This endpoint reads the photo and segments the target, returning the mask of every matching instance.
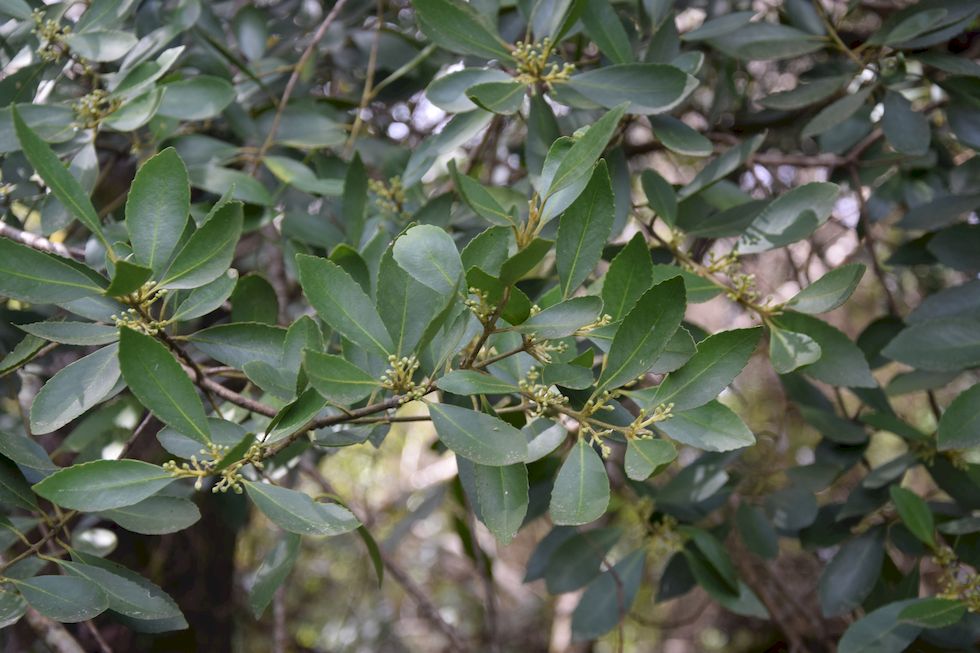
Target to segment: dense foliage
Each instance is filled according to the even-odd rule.
[[[549,650],[568,650],[559,637],[632,650],[654,650],[659,607],[700,590],[733,617],[721,634],[751,622],[748,641],[726,641],[724,650],[875,652],[975,650],[980,637],[980,224],[980,77],[977,0],[721,2],[690,0],[421,0],[394,2],[91,0],[83,3],[0,0],[0,135],[3,217],[0,227],[0,506],[0,620],[12,645],[58,650],[232,650],[232,628],[263,635],[239,650],[342,649],[329,632],[301,637],[285,603],[306,574],[292,568],[309,540],[317,558],[372,569],[378,583],[402,585],[430,633],[410,645],[361,631],[346,643],[358,650]],[[382,457],[413,442],[450,472],[412,496],[373,506],[363,455]],[[482,581],[461,581],[447,600],[399,548],[406,529],[427,520]],[[572,598],[522,634],[498,590],[510,541],[525,547],[523,581]],[[186,550],[183,572],[172,570],[160,541]],[[263,615],[275,600],[273,630],[241,624]],[[188,587],[183,577],[221,572],[220,582]],[[351,618],[369,620],[370,595]]]

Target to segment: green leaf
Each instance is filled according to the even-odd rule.
[[[634,551],[618,562],[611,571],[606,571],[588,585],[572,615],[572,632],[575,640],[588,640],[595,639],[614,629],[620,622],[628,618],[630,610],[644,579],[646,552],[642,548]]]
[[[958,449],[969,449],[980,445],[980,383],[975,385],[959,394],[949,405],[939,421],[937,441],[937,447],[940,451]]]
[[[82,32],[68,34],[65,41],[74,53],[94,62],[111,62],[122,58],[135,47],[138,41],[134,35],[127,32],[116,30],[89,30]]]
[[[829,311],[840,306],[849,298],[860,281],[866,269],[863,264],[857,263],[842,266],[831,271],[801,291],[787,302],[787,306],[792,306],[797,312],[812,314]]]
[[[468,54],[487,59],[499,59],[508,63],[512,60],[507,44],[502,40],[488,20],[469,4],[461,0],[413,0],[412,4],[420,28],[431,41],[452,52]]]
[[[625,470],[629,478],[636,481],[643,481],[662,470],[678,456],[675,446],[667,440],[648,438],[641,439],[633,438],[628,440],[624,463]]]
[[[235,99],[235,91],[231,83],[222,78],[209,75],[198,75],[190,78],[169,83],[164,86],[165,94],[158,113],[163,116],[184,120],[204,120],[215,117]]]
[[[293,533],[285,533],[279,539],[263,560],[262,564],[256,572],[248,598],[249,606],[255,618],[259,619],[273,598],[276,591],[285,581],[295,564],[300,548],[301,538]]]
[[[732,382],[745,366],[756,347],[761,333],[761,327],[722,331],[709,337],[698,343],[698,351],[684,366],[668,375],[656,390],[650,406],[672,403],[674,413],[685,411],[705,404],[714,398]]]
[[[323,398],[340,405],[348,405],[361,400],[380,388],[379,381],[353,364],[338,356],[305,349],[303,357],[303,368],[311,385]]]
[[[124,327],[120,333],[119,362],[123,377],[133,394],[163,423],[203,444],[207,444],[211,441],[203,406],[192,382],[176,359],[164,345],[152,337]]]
[[[848,337],[832,326],[814,317],[791,311],[787,311],[772,320],[776,328],[802,333],[810,337],[820,347],[821,353],[819,360],[799,369],[804,373],[828,384],[851,387],[876,387],[877,383],[872,375],[863,353]]]
[[[472,178],[458,171],[455,164],[451,162],[449,167],[457,190],[462,198],[475,213],[495,225],[509,227],[515,225],[515,219],[505,207],[498,201],[493,192]]]
[[[96,512],[134,505],[151,496],[174,481],[174,477],[161,467],[140,461],[126,459],[122,460],[99,460],[71,466],[54,473],[32,487],[38,495],[64,508],[88,512]]]
[[[488,111],[503,115],[512,115],[520,109],[524,101],[526,86],[515,81],[496,81],[477,84],[468,88],[466,92],[467,97],[476,105]]]
[[[531,463],[541,459],[556,449],[565,439],[567,435],[566,429],[561,425],[546,419],[537,419],[524,426],[522,430],[528,441],[528,453],[526,463]]]
[[[726,406],[716,401],[711,401],[699,407],[673,414],[667,421],[657,423],[657,427],[673,439],[684,444],[707,451],[728,451],[752,445],[755,441],[755,437],[739,416]]]
[[[267,17],[260,8],[249,5],[245,5],[235,14],[232,25],[239,50],[250,61],[261,60],[266,50],[268,35]]]
[[[0,431],[0,454],[15,463],[22,468],[26,468],[37,472],[39,476],[45,476],[59,469],[51,460],[45,449],[32,439],[26,436],[15,435]]]
[[[866,102],[874,87],[867,87],[852,94],[846,95],[825,107],[802,128],[801,136],[805,138],[820,135],[843,123],[857,112]]]
[[[602,301],[596,296],[582,296],[563,301],[543,310],[529,318],[521,324],[515,327],[518,332],[529,334],[534,334],[540,340],[555,339],[570,336],[582,327],[590,324],[598,318],[602,307]]]
[[[851,78],[844,76],[833,76],[835,77],[820,78],[804,83],[799,83],[794,89],[773,94],[759,100],[762,106],[772,109],[784,111],[791,111],[804,108],[823,101],[834,95]]]
[[[706,21],[699,27],[680,36],[684,41],[694,42],[716,38],[735,31],[748,24],[756,13],[751,11],[741,11],[723,15]]]
[[[711,186],[730,174],[746,161],[761,145],[767,135],[763,133],[752,137],[727,150],[702,168],[691,182],[679,190],[677,194],[679,200],[683,200],[698,193]]]
[[[179,303],[172,317],[176,321],[187,321],[204,316],[220,308],[233,292],[238,280],[238,274],[236,270],[230,269],[213,281],[192,290],[183,301]]]
[[[739,506],[736,515],[736,525],[740,535],[749,550],[763,558],[772,559],[778,556],[779,550],[778,535],[762,509],[743,501]]]
[[[285,531],[301,535],[334,536],[353,531],[360,526],[358,520],[346,509],[339,505],[316,502],[307,494],[265,483],[258,483],[247,481],[245,487],[248,495],[263,514],[271,521]]]
[[[0,590],[0,629],[16,624],[24,614],[26,612],[27,604],[20,595],[12,591],[6,590]]]
[[[51,433],[67,424],[110,396],[120,377],[120,365],[117,345],[109,345],[64,367],[48,380],[36,396],[31,407],[30,418],[31,432],[35,434]]]
[[[438,326],[451,297],[443,297],[427,286],[418,282],[398,266],[389,249],[381,259],[377,283],[377,311],[384,316],[384,323],[393,341],[393,352],[400,356],[414,353],[432,337],[431,326]]]
[[[628,113],[645,115],[665,113],[679,105],[698,85],[697,79],[673,66],[650,63],[629,63],[602,67],[572,76],[567,83],[570,89],[606,108],[625,107]]]
[[[652,169],[641,172],[641,184],[648,201],[649,208],[666,223],[671,226],[675,225],[678,210],[677,199],[673,188],[665,179]]]
[[[243,208],[240,202],[235,201],[225,203],[215,209],[210,219],[194,232],[183,247],[179,250],[160,283],[161,287],[173,289],[197,288],[213,281],[226,273],[233,259],[236,246],[241,235],[243,222]]]
[[[552,594],[561,594],[577,590],[599,576],[605,557],[622,535],[622,530],[614,527],[604,527],[578,532],[573,528],[564,529],[559,527],[552,530],[550,534],[542,541],[528,565],[526,582],[544,575],[547,591]],[[535,560],[540,552],[545,560],[543,574],[533,573]]]
[[[157,586],[143,578],[139,578],[140,582],[114,572],[111,568],[71,561],[61,560],[58,564],[72,577],[90,581],[105,593],[111,610],[115,612],[134,619],[145,620],[183,618],[181,611],[175,602]],[[108,566],[112,563],[99,560],[101,564]]]
[[[740,253],[757,253],[790,244],[808,236],[829,218],[839,193],[839,186],[824,182],[813,182],[795,188],[778,197],[765,208],[753,221],[740,239],[738,247]]]
[[[430,403],[428,406],[431,419],[440,440],[455,453],[480,465],[493,466],[504,466],[524,461],[527,455],[527,443],[523,433],[500,419],[484,413],[443,403]]]
[[[173,533],[187,528],[201,519],[200,509],[192,502],[181,497],[162,496],[152,496],[132,505],[100,512],[101,516],[114,522],[121,527],[132,532],[147,535],[159,535]]]
[[[643,294],[623,320],[617,330],[603,367],[594,395],[626,384],[647,372],[663,352],[680,325],[686,308],[684,281],[677,276],[652,287]]]
[[[944,628],[958,623],[965,615],[967,607],[964,603],[957,600],[933,597],[918,600],[905,606],[898,615],[898,621],[925,628]]]
[[[243,323],[248,322],[261,323],[275,325],[278,320],[279,308],[276,293],[270,282],[258,273],[252,273],[239,278],[230,299],[232,310],[230,319],[234,322]]]
[[[601,52],[615,64],[626,64],[634,61],[630,40],[614,8],[608,0],[582,0],[581,21],[586,33],[598,47]]]
[[[149,280],[153,273],[152,269],[124,260],[118,260],[115,264],[115,269],[111,282],[104,292],[107,297],[122,297],[138,290]]]
[[[877,44],[879,42],[885,45],[892,45],[899,44],[912,39],[938,26],[947,16],[948,12],[946,8],[936,8],[927,10],[915,11],[910,15],[903,11],[900,15],[902,19],[888,29],[876,34],[873,42]]]
[[[838,653],[899,653],[905,650],[918,636],[922,630],[920,626],[901,622],[898,617],[906,608],[914,603],[914,599],[890,603],[869,613],[849,626],[838,643]]]
[[[610,487],[604,464],[599,455],[581,436],[574,447],[568,454],[556,478],[552,491],[549,511],[555,525],[579,525],[589,523],[599,518],[605,511],[610,499]]]
[[[774,60],[792,58],[820,50],[825,47],[825,39],[786,25],[764,21],[748,23],[733,31],[710,38],[709,43],[719,50],[733,57],[750,60]]]
[[[521,462],[512,465],[498,466],[474,465],[473,468],[481,519],[502,545],[509,544],[522,524],[527,513],[529,503],[528,494],[528,475],[526,466]]]
[[[880,532],[874,531],[849,540],[843,544],[835,556],[822,572],[819,584],[819,596],[822,613],[826,618],[845,614],[859,607],[872,590],[879,577],[884,557],[884,549]]]
[[[439,378],[436,383],[437,387],[444,391],[460,395],[499,394],[510,394],[518,391],[517,386],[486,373],[472,370],[454,370]]]
[[[431,225],[418,225],[409,229],[393,243],[393,256],[398,265],[416,280],[443,295],[451,295],[456,292],[463,274],[462,264],[459,253],[453,240],[445,230]]]
[[[321,319],[346,338],[359,346],[387,358],[393,349],[391,338],[374,305],[358,284],[340,267],[326,259],[299,254],[296,258],[300,282],[309,300]]]
[[[58,304],[84,298],[102,295],[103,288],[93,278],[55,256],[37,251],[8,239],[0,237],[0,295],[26,302],[41,304]]]
[[[775,371],[779,374],[787,374],[799,368],[813,363],[819,360],[822,352],[820,347],[812,338],[805,334],[778,328],[773,325],[770,329],[770,347],[769,351],[770,361]]]
[[[888,343],[882,351],[883,355],[921,370],[940,371],[949,371],[966,369],[980,365],[980,318],[967,318],[954,317],[919,321],[907,327]]]
[[[24,121],[16,107],[12,105],[11,113],[18,140],[27,159],[55,196],[103,245],[106,249],[110,249],[110,244],[102,229],[101,222],[87,194],[76,179],[61,162],[53,151]]]
[[[613,321],[622,319],[629,313],[639,298],[651,286],[653,278],[653,263],[645,240],[642,234],[637,233],[613,259],[605,276],[602,288],[603,312],[610,315]]]
[[[567,299],[582,284],[595,268],[601,257],[602,250],[611,233],[615,215],[614,196],[605,161],[601,160],[594,169],[590,182],[582,193],[561,216],[556,241],[556,263],[562,297]]]
[[[889,489],[891,498],[901,519],[909,530],[920,540],[931,547],[935,547],[935,539],[934,532],[935,526],[932,514],[925,501],[913,492],[897,485],[891,485]]]
[[[505,72],[494,68],[464,68],[439,77],[430,83],[425,91],[426,98],[433,104],[448,113],[462,113],[478,108],[467,96],[467,90],[476,85],[491,82],[507,82],[514,79]]]
[[[21,580],[11,580],[26,602],[43,615],[61,623],[75,623],[88,620],[105,611],[109,606],[108,597],[98,585],[88,580],[69,576],[50,575]]]
[[[592,173],[592,167],[599,158],[615,131],[626,109],[626,104],[619,104],[593,123],[583,135],[568,149],[547,185],[547,190],[544,194],[546,201],[561,190],[571,186],[582,178],[589,179]]]
[[[499,279],[504,285],[513,285],[536,266],[551,250],[554,242],[546,239],[536,238],[534,240],[501,264]]]
[[[664,115],[648,117],[655,135],[667,149],[686,156],[701,157],[710,156],[714,150],[711,141],[700,133],[679,120],[670,116]]]
[[[912,156],[920,156],[926,154],[929,148],[931,137],[929,122],[923,113],[914,111],[911,107],[911,103],[900,93],[893,91],[887,91],[884,101],[884,112],[882,120],[882,128],[888,141],[896,151]]]
[[[241,369],[250,362],[262,362],[277,368],[280,363],[287,332],[280,327],[255,323],[230,323],[216,325],[197,332],[189,336],[188,340],[204,353],[214,359],[226,365]]]
[[[188,220],[190,200],[190,186],[186,167],[174,148],[169,147],[147,160],[138,170],[131,186],[125,207],[126,225],[137,261],[152,269],[158,275],[163,272],[177,246]]]

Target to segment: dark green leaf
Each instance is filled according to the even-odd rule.
[[[429,410],[432,421],[440,440],[450,449],[457,454],[480,465],[501,466],[509,465],[523,461],[527,455],[527,444],[523,433],[500,419],[484,413],[447,404],[429,403]]]
[[[187,171],[181,158],[173,148],[167,148],[146,161],[136,173],[126,203],[126,224],[136,259],[159,275],[163,272],[178,243],[188,219],[190,199],[190,187]]]
[[[739,416],[726,406],[716,401],[711,401],[701,406],[673,414],[668,420],[658,423],[657,427],[673,439],[684,444],[708,451],[728,451],[752,445],[755,441],[755,437]]]
[[[334,536],[353,531],[360,526],[358,520],[347,510],[339,505],[316,502],[305,493],[265,483],[246,482],[245,487],[248,495],[259,509],[275,524],[284,530],[301,535]]]
[[[159,535],[173,533],[185,529],[197,522],[201,517],[198,507],[192,502],[182,497],[162,496],[151,496],[130,506],[102,511],[100,515],[111,520],[126,530],[146,535]]]
[[[603,247],[610,236],[615,216],[614,197],[605,161],[600,161],[595,168],[588,186],[577,199],[561,216],[556,243],[556,264],[563,298],[568,298],[582,284],[595,268],[601,256]]]
[[[160,285],[172,289],[197,288],[213,281],[226,273],[234,256],[235,248],[241,235],[243,223],[243,208],[241,202],[227,202],[215,210],[208,221],[193,233],[187,242],[178,252],[164,275]]]
[[[119,363],[123,377],[132,392],[160,421],[203,444],[210,443],[210,435],[202,403],[192,382],[178,362],[163,344],[151,337],[124,327],[120,332]]]
[[[721,332],[708,337],[699,343],[697,353],[681,368],[667,376],[657,389],[651,402],[652,406],[673,403],[673,409],[675,413],[698,407],[715,398],[723,389],[729,385],[744,367],[755,349],[762,330],[756,327]]]
[[[468,3],[461,0],[413,0],[417,20],[421,29],[433,42],[450,51],[462,54],[469,54],[488,59],[499,59],[510,63],[511,58],[508,48],[489,21]]]
[[[673,444],[666,440],[649,438],[639,439],[635,438],[628,440],[624,463],[625,470],[629,478],[636,481],[643,481],[661,470],[677,457],[677,451]]]
[[[620,324],[609,351],[594,394],[621,386],[646,373],[662,353],[680,325],[686,309],[684,285],[682,279],[676,277],[655,285],[644,293]]]
[[[391,338],[374,305],[358,284],[340,267],[328,260],[300,254],[297,259],[300,282],[311,303],[321,318],[334,329],[359,346],[386,357],[393,351]]]
[[[272,600],[276,591],[285,581],[293,567],[298,556],[301,538],[293,533],[284,533],[263,560],[262,564],[256,572],[253,584],[249,594],[249,605],[253,614],[257,619],[261,617],[266,608]]]
[[[939,450],[968,449],[980,445],[980,384],[976,384],[958,395],[950,404],[940,419],[937,438],[937,446]]]
[[[897,485],[892,485],[889,489],[891,498],[899,515],[906,526],[918,539],[931,547],[935,546],[934,525],[934,519],[925,501],[913,492]]]
[[[103,288],[88,275],[64,262],[57,257],[37,251],[4,238],[0,238],[0,295],[26,302],[42,304],[61,303],[101,295]]]
[[[64,508],[90,512],[109,510],[133,505],[151,496],[174,481],[174,477],[159,466],[135,460],[100,460],[76,465],[60,470],[34,485],[32,489],[39,495]]]
[[[604,107],[611,108],[625,106],[628,113],[645,115],[665,113],[680,104],[697,86],[697,79],[673,66],[649,63],[627,63],[603,67],[572,76],[567,83],[569,88]]]
[[[31,431],[36,434],[50,433],[67,424],[110,396],[120,377],[119,346],[109,345],[59,370],[42,388],[35,398],[31,408],[30,419]]]
[[[474,465],[474,474],[481,519],[502,545],[509,544],[522,524],[527,512],[529,502],[528,495],[528,476],[526,467],[522,462],[510,465],[498,466]]]
[[[849,298],[860,281],[866,269],[863,264],[856,263],[842,266],[831,271],[793,297],[787,304],[799,312],[812,314],[829,311],[841,305]]]
[[[553,522],[558,525],[577,525],[589,523],[599,518],[605,511],[610,499],[609,482],[602,459],[585,439],[580,437],[574,447],[568,454],[556,478],[551,496],[550,513]]]
[[[14,581],[14,585],[29,605],[45,616],[63,623],[75,623],[88,620],[105,611],[109,606],[108,597],[96,583],[85,579],[67,576],[37,576],[33,578]]]
[[[342,357],[306,349],[303,356],[303,367],[312,386],[327,400],[342,405],[348,405],[363,399],[381,387],[379,381]]]
[[[11,107],[12,117],[17,137],[27,159],[61,203],[109,250],[110,244],[102,230],[101,221],[84,189],[61,162],[52,150],[24,121],[16,107]]]
[[[884,549],[880,532],[874,531],[845,542],[835,556],[822,572],[819,585],[819,594],[821,609],[824,616],[829,617],[845,614],[857,608],[870,593],[879,577],[884,556]]]

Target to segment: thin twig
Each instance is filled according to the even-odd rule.
[[[308,45],[296,63],[288,80],[283,94],[278,103],[268,134],[256,154],[251,166],[251,174],[255,174],[265,154],[272,145],[281,122],[284,111],[306,65],[319,43],[324,37],[328,29],[346,4],[348,0],[337,0],[333,7],[318,27]]]
[[[42,252],[54,254],[62,257],[75,259],[80,261],[84,260],[84,252],[49,240],[43,237],[24,231],[15,228],[6,223],[0,221],[0,235]]]

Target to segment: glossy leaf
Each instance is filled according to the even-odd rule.
[[[159,466],[135,460],[101,460],[80,464],[60,470],[33,486],[33,490],[40,496],[64,508],[85,511],[102,511],[133,505],[151,496],[174,481],[174,477]]]
[[[210,435],[202,403],[192,382],[179,363],[163,344],[151,337],[124,327],[120,333],[119,364],[123,377],[132,392],[160,421],[203,444],[210,443]]]
[[[584,438],[580,438],[568,454],[556,478],[552,491],[549,511],[553,522],[558,525],[575,525],[586,524],[596,520],[604,513],[609,502],[610,496],[609,482],[603,462],[599,455]]]

